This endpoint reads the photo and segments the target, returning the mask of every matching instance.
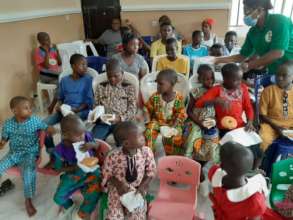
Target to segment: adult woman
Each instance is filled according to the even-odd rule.
[[[211,31],[212,29],[212,27],[215,22],[213,19],[209,18],[208,18],[202,21],[202,30],[204,34],[204,38],[203,42],[202,42],[204,46],[210,47],[216,43],[218,43],[218,40],[216,35]]]
[[[286,61],[293,59],[293,25],[291,20],[283,15],[275,14],[269,14],[268,10],[273,9],[270,0],[243,0],[244,8],[244,23],[251,27],[248,33],[244,44],[241,49],[240,54],[232,56],[220,58],[215,58],[215,63],[241,62],[245,61],[243,68],[245,72],[246,72],[252,69],[258,69],[264,67],[268,67],[269,73],[274,74],[279,66]],[[253,56],[257,58],[245,60],[246,59]]]
[[[147,64],[143,57],[137,53],[139,48],[139,42],[138,38],[134,35],[130,33],[123,36],[122,45],[123,43],[123,52],[114,55],[113,58],[118,60],[120,63],[122,70],[131,73],[135,75],[140,79],[147,73],[148,73],[149,69]]]

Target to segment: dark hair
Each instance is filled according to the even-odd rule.
[[[130,41],[135,40],[133,39],[138,39],[138,38],[135,34],[131,33],[128,33],[124,35],[122,41],[123,46],[126,47]]]
[[[243,4],[248,7],[251,8],[255,9],[261,7],[268,11],[269,10],[273,8],[273,5],[271,4],[271,0],[243,0]]]
[[[82,125],[83,125],[83,123],[81,119],[75,114],[70,114],[62,118],[60,125],[61,129],[61,132],[64,133],[71,131],[75,131],[77,126]]]
[[[167,38],[166,45],[170,45],[174,43],[177,45],[177,40],[174,38],[169,38],[168,40]]]
[[[37,39],[39,42],[42,41],[43,38],[47,36],[48,36],[50,35],[46,32],[38,32],[37,35]]]
[[[201,34],[203,32],[199,30],[195,30],[194,32],[193,30],[192,37],[193,38],[196,36]]]
[[[198,78],[199,78],[204,74],[209,71],[213,73],[213,77],[214,76],[214,72],[211,66],[207,64],[201,64],[198,68],[197,72],[198,74]]]
[[[111,21],[112,22],[115,20],[119,20],[121,24],[121,18],[119,17],[113,17]]]
[[[224,167],[224,169],[228,174],[243,175],[250,171],[253,167],[254,161],[254,156],[251,150],[235,142],[228,142],[226,143],[220,147],[220,157],[222,164]]]
[[[122,38],[126,35],[132,33],[132,31],[129,27],[125,26],[121,26],[123,27],[120,27],[120,30]]]
[[[159,20],[159,24],[163,19],[167,19],[166,20],[168,19],[171,24],[171,20],[167,15],[163,15],[159,18],[158,22]]]
[[[224,65],[221,70],[223,77],[223,78],[230,77],[233,75],[234,75],[234,73],[239,71],[242,69],[239,66],[234,63],[229,63],[225,65]]]
[[[110,71],[115,71],[117,70],[122,72],[121,69],[120,63],[119,60],[115,59],[116,58],[111,58],[111,59],[107,61],[106,65],[106,69],[107,73],[108,71],[112,72]]]
[[[70,58],[70,63],[71,65],[75,64],[81,60],[86,58],[81,54],[73,54]]]
[[[160,26],[160,28],[163,28],[165,26],[171,26],[171,27],[174,31],[174,28],[170,22],[163,22]]]
[[[169,81],[173,86],[177,83],[178,79],[176,71],[172,69],[167,69],[160,71],[157,76],[156,81],[159,79],[163,79]]]
[[[226,31],[225,38],[227,38],[229,36],[233,36],[237,37],[237,33],[234,31],[228,31],[227,33]]]
[[[210,50],[214,49],[218,50],[216,49],[224,49],[224,46],[222,44],[218,43],[214,44],[210,47]]]
[[[17,96],[13,97],[10,101],[10,108],[12,109],[14,108],[18,105],[23,102],[27,102],[25,101],[29,102],[29,99],[25,97],[21,96]]]
[[[293,74],[293,60],[288,60],[286,61],[280,65],[277,71],[278,72],[280,71],[278,70],[282,67],[287,67],[289,70],[290,68],[290,70],[289,74]]]
[[[132,121],[125,121],[117,124],[113,132],[114,139],[118,147],[122,146],[124,140],[125,141],[128,137],[129,131],[138,129],[138,126]]]

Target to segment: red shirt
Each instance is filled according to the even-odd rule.
[[[195,104],[195,108],[204,108],[205,102],[214,100],[216,98],[221,98],[230,101],[230,108],[228,111],[223,109],[220,105],[215,105],[215,109],[218,129],[224,129],[221,124],[221,120],[226,116],[230,116],[236,119],[237,123],[237,128],[244,127],[245,123],[242,117],[244,111],[248,120],[254,120],[254,111],[251,103],[247,86],[245,84],[241,84],[240,90],[231,91],[227,90],[221,85],[216,86],[212,88],[199,98]]]
[[[45,60],[45,51],[39,47],[35,49],[34,56],[34,60],[37,66],[37,70],[40,71],[48,73],[59,73],[61,72],[61,68],[58,64],[58,54],[55,48],[50,48],[49,53],[49,69],[46,69],[43,64]]]

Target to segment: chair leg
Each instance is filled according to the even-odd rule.
[[[38,102],[41,114],[42,113],[44,112],[43,102],[42,93],[42,88],[41,90],[38,86],[37,90],[38,100]]]

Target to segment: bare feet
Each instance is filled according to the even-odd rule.
[[[37,211],[34,206],[32,202],[31,198],[29,198],[25,200],[25,205],[28,216],[30,217],[34,216],[37,212]]]

